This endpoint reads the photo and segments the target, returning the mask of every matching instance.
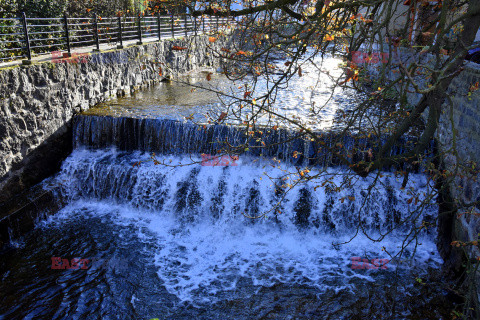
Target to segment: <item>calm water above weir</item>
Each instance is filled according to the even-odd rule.
[[[388,254],[398,251],[402,240],[424,222],[432,222],[438,212],[434,199],[412,221],[411,216],[414,205],[410,199],[415,196],[422,198],[433,186],[424,175],[412,174],[405,189],[400,189],[402,180],[386,172],[374,189],[368,189],[374,178],[355,178],[337,193],[333,186],[346,183],[343,168],[328,168],[324,179],[332,177],[331,183],[309,182],[287,193],[273,184],[284,179],[285,170],[296,171],[295,165],[287,161],[277,168],[252,155],[240,157],[236,166],[182,165],[201,161],[198,146],[204,137],[180,123],[166,123],[156,118],[178,119],[216,107],[216,96],[209,93],[191,93],[191,87],[166,83],[130,98],[108,103],[87,113],[151,119],[150,128],[141,121],[95,117],[77,119],[74,133],[75,151],[66,159],[59,174],[45,182],[45,188],[55,187],[67,204],[60,212],[40,223],[32,233],[12,244],[13,249],[2,254],[0,266],[0,319],[365,319],[437,319],[448,316],[453,304],[439,284],[433,282],[442,262],[436,250],[434,231],[420,231],[418,241],[408,245],[401,257],[390,261]],[[284,102],[280,107],[286,114],[293,112],[308,119],[308,112],[301,108],[310,84],[307,71],[306,88],[283,92]],[[344,93],[338,93],[324,113],[324,121],[319,127],[328,127],[341,103],[353,100]],[[361,235],[351,240],[359,224],[373,237],[397,227],[395,231],[376,243]],[[157,159],[174,167],[153,165],[147,152],[153,149],[165,151]],[[244,215],[257,216],[283,199],[279,209],[267,213],[267,219],[250,219]],[[212,143],[216,138],[236,134],[218,129],[209,134]],[[330,95],[320,84],[321,89],[314,93],[320,101]],[[140,127],[147,133],[140,136],[125,134]],[[158,132],[146,132],[167,127],[160,139],[151,138]],[[204,81],[204,74],[190,76],[190,81]],[[70,269],[62,269],[58,258],[67,260]],[[86,259],[75,268],[77,259]],[[289,153],[291,143],[281,153]],[[181,147],[172,140],[181,140]],[[357,258],[369,261],[357,263]],[[175,139],[164,134],[175,134]]]
[[[104,115],[120,117],[151,118],[165,118],[179,120],[183,120],[188,117],[197,122],[205,122],[205,113],[220,113],[226,111],[221,105],[221,101],[228,104],[233,99],[223,96],[219,97],[216,90],[227,95],[243,99],[246,91],[252,91],[250,78],[232,83],[226,76],[213,70],[206,70],[201,72],[192,73],[169,82],[162,83],[145,91],[136,93],[133,97],[109,101],[87,111],[85,115]],[[322,62],[316,61],[316,65],[310,64],[304,65],[302,77],[294,76],[289,82],[288,86],[283,86],[272,92],[275,99],[275,113],[290,118],[294,117],[315,130],[321,130],[331,128],[339,110],[346,110],[358,101],[358,94],[353,90],[348,89],[334,88],[337,79],[341,77],[343,71],[339,67],[341,60],[327,56]],[[255,88],[256,95],[249,98],[255,98],[260,96],[268,90],[272,90],[273,80],[282,75],[280,69],[285,68],[283,60],[278,60],[275,64],[279,69],[271,75],[268,81],[260,81],[256,83]],[[260,115],[258,123],[288,127],[289,123],[276,120],[272,123],[267,115]],[[228,115],[223,122],[233,124],[239,124],[238,120],[231,111],[227,110]],[[318,73],[317,67],[328,74]],[[250,112],[245,108],[243,117]],[[210,82],[206,78],[210,72]]]

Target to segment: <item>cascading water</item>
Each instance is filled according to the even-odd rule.
[[[377,148],[385,142],[387,136],[373,137],[361,137],[332,132],[318,133],[319,141],[313,141],[308,137],[291,130],[283,129],[272,130],[267,128],[251,135],[244,128],[224,125],[206,126],[166,119],[148,119],[102,116],[78,116],[74,122],[74,146],[78,148],[84,146],[99,148],[106,148],[114,146],[121,150],[130,151],[136,150],[166,154],[216,154],[220,152],[240,153],[243,155],[278,159],[293,165],[308,165],[324,167],[341,164],[339,159],[333,155],[332,150],[338,142],[343,146],[336,151],[345,156],[347,151],[357,150],[352,158],[356,161],[363,160],[367,161],[368,149]],[[391,155],[400,154],[411,148],[415,142],[415,138],[401,138],[392,148]],[[294,157],[294,152],[299,155]],[[244,150],[248,145],[248,151]]]
[[[74,151],[66,160],[57,176],[44,183],[58,189],[67,205],[59,212],[40,223],[32,233],[16,243],[17,249],[6,253],[0,265],[0,319],[257,319],[343,319],[364,318],[387,319],[421,318],[437,319],[450,308],[441,291],[416,285],[415,280],[439,269],[441,260],[436,250],[433,231],[423,227],[435,221],[437,208],[433,198],[419,208],[415,204],[432,193],[433,184],[423,174],[411,174],[406,188],[393,172],[386,172],[366,178],[350,177],[342,167],[329,167],[337,161],[318,145],[302,138],[290,139],[294,133],[283,129],[265,133],[262,139],[269,144],[291,139],[272,148],[263,148],[237,128],[222,125],[202,127],[173,120],[79,116],[74,123]],[[248,141],[254,145],[241,155],[235,166],[202,165],[201,153],[216,154],[227,140],[235,146]],[[299,172],[300,166],[314,164],[309,175],[322,172],[322,178],[303,183],[291,189],[282,187],[295,182],[289,172]],[[71,261],[76,258],[89,260],[87,269],[52,269],[55,257]],[[365,150],[383,141],[344,137],[341,142],[347,147]],[[321,141],[328,146],[338,142],[338,136],[326,134]],[[149,152],[157,152],[156,160],[167,165],[155,165]],[[401,141],[393,152],[400,152],[409,141]],[[396,254],[403,245],[403,253],[392,260],[388,254]],[[272,166],[272,157],[283,161]],[[291,157],[296,150],[302,156]]]
[[[407,247],[401,259],[410,258],[415,251],[414,266],[403,266],[400,259],[389,262],[385,268],[354,270],[351,258],[389,258],[386,252],[396,252],[399,248],[398,241],[424,221],[433,220],[436,205],[427,206],[415,219],[411,219],[413,205],[408,201],[413,195],[429,194],[431,186],[423,175],[412,175],[406,188],[401,190],[401,184],[392,173],[385,173],[381,184],[366,194],[372,178],[357,178],[350,187],[335,191],[333,186],[343,182],[342,169],[327,169],[326,178],[334,177],[328,187],[315,188],[324,181],[310,182],[286,192],[277,186],[291,166],[283,163],[276,168],[250,157],[240,158],[237,166],[218,167],[186,164],[201,160],[198,156],[170,155],[157,156],[159,160],[175,167],[152,164],[149,154],[108,149],[90,150],[78,147],[64,163],[61,171],[51,183],[61,189],[69,204],[56,215],[43,222],[24,245],[28,247],[30,242],[38,244],[34,253],[27,252],[15,259],[31,259],[30,265],[21,270],[13,270],[5,277],[3,286],[13,285],[29,269],[34,270],[40,287],[33,290],[24,287],[11,303],[18,307],[2,311],[6,317],[29,317],[76,318],[104,314],[103,319],[114,319],[119,309],[126,319],[164,316],[176,318],[255,318],[255,307],[275,310],[280,302],[298,310],[297,299],[288,298],[307,295],[309,303],[328,314],[345,317],[355,314],[383,314],[367,309],[351,313],[340,307],[344,303],[356,308],[362,304],[356,297],[360,287],[366,288],[361,297],[378,291],[378,286],[392,290],[398,285],[401,292],[408,292],[412,286],[402,279],[427,267],[437,268],[441,261],[435,249],[432,236],[425,232],[419,235],[420,242]],[[50,270],[51,256],[90,258],[92,266],[87,270]],[[375,244],[361,234],[345,245],[333,245],[349,241],[359,224],[372,236],[397,226],[396,232]],[[264,219],[252,219],[244,216],[259,216],[282,198],[281,204]],[[277,296],[279,303],[253,302],[264,294]],[[49,301],[49,307],[26,307],[41,301]],[[242,310],[248,301],[253,305],[252,313]],[[410,314],[409,310],[402,310],[403,317]],[[51,284],[54,277],[59,284]]]

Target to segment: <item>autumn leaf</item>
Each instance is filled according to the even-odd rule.
[[[214,73],[209,72],[206,77],[207,82],[208,81],[211,81],[212,77],[212,74]]]
[[[251,91],[248,91],[244,93],[244,99],[245,99],[249,96],[251,95]]]
[[[221,51],[228,53],[229,53],[231,52],[232,51],[226,48],[221,48]]]
[[[286,63],[285,61],[285,66],[289,67],[292,63],[293,62],[288,61]]]
[[[227,115],[227,113],[226,112],[222,112],[220,116],[217,121],[218,122],[222,121]]]
[[[302,69],[303,68],[299,67],[298,72],[299,77],[302,77]]]
[[[333,41],[335,37],[332,35],[326,34],[324,38],[324,41]]]
[[[235,54],[238,56],[238,55],[242,55],[246,56],[247,54],[247,53],[243,51],[239,51]]]
[[[209,42],[213,43],[216,42],[217,38],[213,37],[209,37]]]
[[[162,76],[163,75],[163,71],[161,67],[159,67],[159,76]]]
[[[173,45],[172,50],[180,51],[183,50],[187,50],[187,49],[186,47],[174,46]]]
[[[140,167],[141,161],[137,162],[135,162],[132,167],[133,167],[133,168],[137,166]]]

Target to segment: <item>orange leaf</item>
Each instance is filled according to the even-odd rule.
[[[334,36],[332,36],[328,34],[326,34],[324,38],[324,41],[332,41],[334,40]]]
[[[235,54],[238,55],[246,55],[246,52],[242,51],[239,51]]]
[[[246,99],[251,93],[252,92],[248,91],[244,93],[244,99]]]
[[[302,71],[301,67],[299,67],[298,72],[299,77],[302,77]]]
[[[209,42],[213,43],[218,39],[214,37],[209,37]]]
[[[211,81],[212,77],[212,74],[214,73],[209,72],[206,77],[207,82],[208,81]]]
[[[289,61],[287,61],[286,63],[285,61],[285,66],[287,66],[287,67],[291,65],[293,63]]]

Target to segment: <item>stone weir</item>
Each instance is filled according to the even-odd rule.
[[[214,155],[222,153],[265,158],[270,159],[274,158],[290,165],[325,167],[338,166],[342,164],[335,152],[352,161],[369,161],[369,149],[375,150],[385,142],[387,136],[373,137],[369,138],[333,132],[316,133],[318,139],[314,141],[304,134],[285,129],[279,129],[259,128],[253,132],[243,127],[228,125],[200,125],[192,123],[166,119],[145,119],[121,117],[80,115],[74,118],[73,131],[73,140],[74,148],[87,147],[96,149],[114,147],[123,151],[140,151],[174,155],[189,154],[205,154]],[[400,154],[414,146],[416,140],[412,137],[400,139],[392,149],[391,156]],[[385,168],[385,170],[403,169],[399,167]],[[413,170],[418,173],[419,166]]]

